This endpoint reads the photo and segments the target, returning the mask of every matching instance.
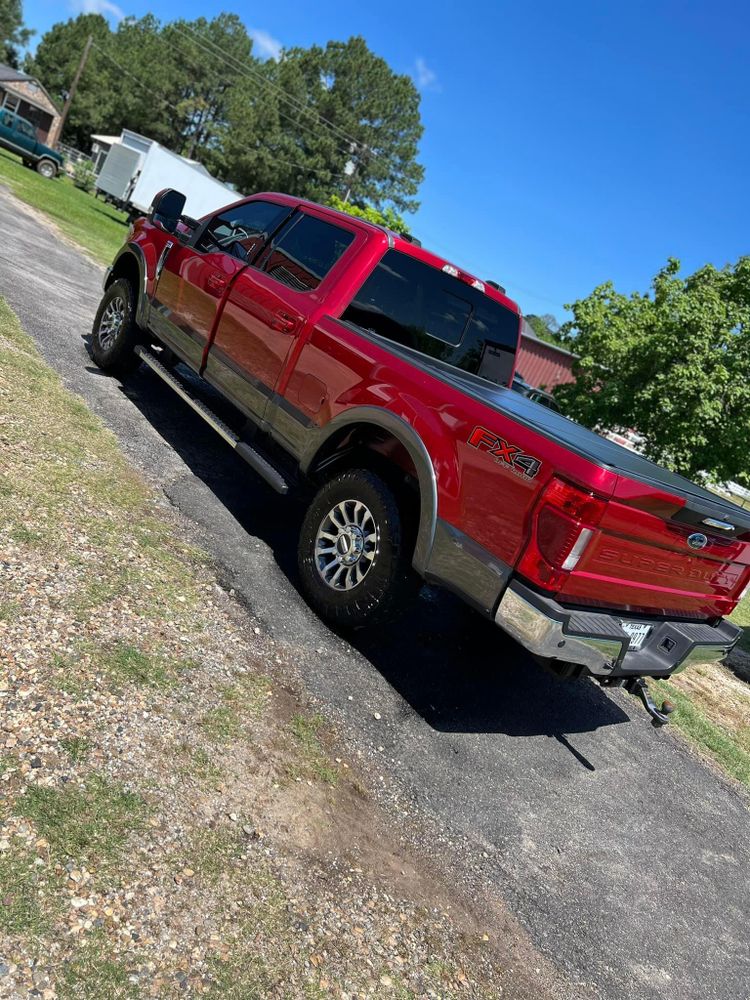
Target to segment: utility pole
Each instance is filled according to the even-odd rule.
[[[86,64],[93,42],[93,36],[89,35],[83,50],[75,75],[68,93],[58,126],[56,144],[59,143],[69,112],[71,105],[76,93],[80,79]]]

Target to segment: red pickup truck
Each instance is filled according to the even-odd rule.
[[[750,582],[750,513],[511,390],[521,312],[496,283],[477,278],[403,237],[347,215],[282,194],[258,194],[198,221],[183,216],[185,196],[171,189],[158,194],[148,218],[138,219],[108,272],[93,329],[92,354],[100,368],[122,376],[145,361],[277,491],[310,490],[311,498],[299,537],[299,571],[306,597],[319,614],[337,626],[361,626],[400,611],[423,580],[449,588],[563,676],[591,676],[602,684],[623,686],[641,698],[657,724],[665,721],[671,706],[656,709],[642,680],[723,658],[736,642],[740,630],[726,620]],[[206,404],[195,375],[231,404],[222,419]],[[178,360],[195,374],[181,378],[173,370]]]

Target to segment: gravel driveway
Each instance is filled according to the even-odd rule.
[[[271,493],[214,434],[148,370],[141,370],[124,386],[100,373],[90,362],[85,342],[100,293],[101,271],[0,187],[0,289],[48,360],[115,432],[127,454],[194,523],[196,535],[219,562],[223,577],[278,640],[287,642],[312,695],[358,749],[362,764],[381,777],[382,797],[409,838],[420,839],[471,894],[503,898],[539,947],[571,980],[571,997],[598,991],[604,997],[745,1000],[750,996],[750,853],[747,804],[739,792],[697,760],[671,731],[654,731],[638,705],[617,692],[612,698],[589,682],[558,682],[538,669],[518,647],[449,596],[426,590],[413,613],[399,625],[349,643],[334,635],[313,616],[296,592],[295,542],[301,516],[299,504]]]

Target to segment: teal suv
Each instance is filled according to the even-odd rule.
[[[0,109],[0,146],[21,156],[25,165],[36,169],[43,177],[54,178],[62,168],[64,161],[62,155],[38,141],[36,137],[36,131],[32,123],[7,109]]]

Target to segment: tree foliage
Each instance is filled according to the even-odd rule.
[[[560,332],[560,326],[555,317],[551,314],[538,315],[536,314],[529,314],[524,317],[538,338],[549,343],[560,345],[562,342]]]
[[[330,207],[377,225],[384,226],[394,232],[410,236],[410,230],[402,217],[393,209],[389,207],[382,211],[370,206],[362,207],[351,202],[346,202],[340,197],[334,194],[327,200]]]
[[[18,49],[26,45],[33,34],[31,30],[24,26],[21,0],[0,0],[0,61],[15,68],[19,66],[19,54]]]
[[[370,51],[362,38],[285,51],[278,61],[256,59],[245,27],[237,15],[223,13],[214,18],[161,24],[153,15],[122,20],[114,32],[100,15],[84,14],[51,27],[26,65],[58,100],[63,100],[89,33],[95,42],[66,125],[64,139],[79,148],[88,149],[92,132],[118,133],[123,126],[136,130],[205,165],[218,176],[247,192],[274,188],[322,202],[347,193],[355,206],[395,212],[414,211],[424,168],[416,161],[422,129],[418,92],[409,77],[395,74],[385,61]]]
[[[580,356],[574,367],[577,383],[559,387],[555,393],[564,411],[590,427],[635,429],[645,438],[647,455],[692,478],[706,476],[716,482],[734,480],[750,485],[750,280],[750,257],[745,257],[721,269],[708,265],[686,277],[679,276],[680,262],[672,258],[655,277],[650,294],[622,295],[608,282],[572,305],[573,319],[563,327],[563,335]]]

